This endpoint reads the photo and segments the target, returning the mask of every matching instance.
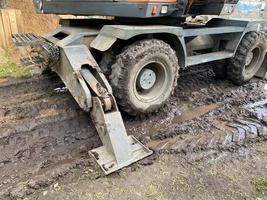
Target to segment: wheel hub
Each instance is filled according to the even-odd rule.
[[[251,62],[253,58],[253,56],[254,56],[252,51],[250,52],[249,52],[246,58],[246,64],[244,65],[248,66]]]
[[[156,74],[153,70],[146,68],[144,69],[140,72],[138,84],[139,85],[141,89],[146,90],[151,89],[154,85],[156,81]]]

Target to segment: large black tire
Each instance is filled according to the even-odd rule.
[[[160,40],[154,39],[147,39],[138,41],[128,46],[116,57],[116,61],[112,66],[112,71],[110,79],[114,95],[122,110],[132,115],[143,114],[147,114],[158,109],[163,105],[173,92],[174,89],[177,83],[179,67],[176,52],[172,49],[170,45]],[[144,89],[144,87],[148,87],[148,89]],[[154,79],[150,77],[154,77]]]
[[[248,32],[243,38],[237,49],[235,56],[229,60],[227,67],[227,76],[234,84],[241,85],[245,83],[251,79],[257,72],[261,66],[263,62],[265,56],[266,48],[266,42],[263,34],[259,32]]]
[[[99,64],[99,65],[106,77],[109,77],[111,74],[111,67],[116,61],[116,55],[113,50],[109,50],[109,51],[103,53],[103,56]]]

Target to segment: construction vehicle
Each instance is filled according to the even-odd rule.
[[[204,23],[195,23],[186,20],[190,15],[192,19],[199,15],[230,15],[234,10],[238,0],[228,0],[224,1],[214,0],[210,1],[186,0],[128,0],[124,1],[100,0],[34,0],[34,4],[38,13],[68,14],[83,16],[110,16],[97,19],[90,17],[64,19],[60,21],[61,26],[42,37],[31,34],[13,34],[13,40],[17,46],[31,46],[31,57],[25,60],[38,64],[44,70],[51,69],[58,74],[83,111],[89,112],[104,146],[89,151],[106,175],[131,164],[152,154],[151,150],[147,148],[132,136],[127,136],[126,130],[117,103],[120,109],[131,115],[138,115],[154,112],[162,106],[172,94],[179,76],[179,70],[188,67],[210,62],[216,62],[214,71],[218,78],[228,78],[234,83],[239,85],[248,81],[254,76],[264,77],[267,69],[263,64],[266,50],[266,42],[262,30],[266,21],[262,19],[255,20],[235,19],[219,17],[213,18]]]

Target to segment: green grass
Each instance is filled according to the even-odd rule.
[[[16,64],[16,62],[14,62],[10,55],[10,53],[8,49],[5,49],[2,54],[3,55],[0,55],[1,60],[0,65],[0,77],[15,77],[15,78],[28,76],[30,75],[30,71],[31,67],[23,67]]]
[[[267,192],[267,177],[263,177],[259,179],[255,182],[255,186],[258,191],[262,193],[263,193]]]
[[[8,62],[6,63],[0,64],[0,77],[16,77],[14,78],[29,76],[30,74],[30,69],[25,67],[21,67],[16,64],[17,63],[12,62]]]

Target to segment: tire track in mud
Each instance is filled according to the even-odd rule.
[[[195,135],[191,134],[183,134],[176,136],[172,138],[168,138],[161,140],[155,140],[148,143],[147,146],[159,153],[188,153],[197,152],[201,150],[232,150],[239,147],[243,145],[247,142],[255,142],[265,140],[267,139],[267,102],[265,102],[264,107],[261,114],[265,116],[265,119],[257,118],[238,118],[230,122],[224,122],[216,120],[212,122],[214,127],[212,134],[204,132]],[[259,115],[258,111],[254,111],[257,113],[252,112],[252,114]]]
[[[0,86],[0,151],[0,168],[1,172],[0,191],[11,198],[22,197],[50,184],[73,169],[88,165],[88,158],[87,151],[100,145],[101,143],[97,135],[88,113],[82,112],[69,93],[58,93],[53,89],[64,86],[56,76],[51,77],[35,77],[15,82],[5,83]],[[213,72],[208,68],[200,68],[184,71],[179,80],[174,95],[167,104],[158,112],[145,117],[139,117],[123,116],[128,133],[140,138],[142,142],[146,143],[158,152],[170,152],[174,153],[204,150],[208,147],[214,149],[221,149],[225,136],[229,137],[229,150],[234,142],[234,132],[238,129],[231,127],[237,116],[241,119],[247,120],[247,116],[258,120],[254,113],[240,107],[263,99],[267,96],[261,92],[266,81],[254,81],[241,87],[236,87],[227,81],[215,80]],[[225,124],[231,132],[227,132],[218,128],[220,124]],[[257,138],[266,138],[261,134],[257,133]],[[163,148],[165,140],[169,143]],[[239,122],[238,127],[243,130]],[[258,122],[261,126],[263,121]]]
[[[57,93],[54,89],[63,86],[62,82],[54,75],[51,77],[35,77],[24,80],[4,83],[0,87],[0,168],[1,172],[0,191],[3,191],[10,186],[16,188],[14,184],[18,183],[22,180],[27,180],[35,174],[40,173],[41,169],[45,168],[50,165],[62,162],[59,166],[73,166],[81,160],[80,156],[82,152],[100,145],[100,142],[98,138],[88,115],[81,111],[69,93]],[[68,170],[72,167],[67,167]]]

